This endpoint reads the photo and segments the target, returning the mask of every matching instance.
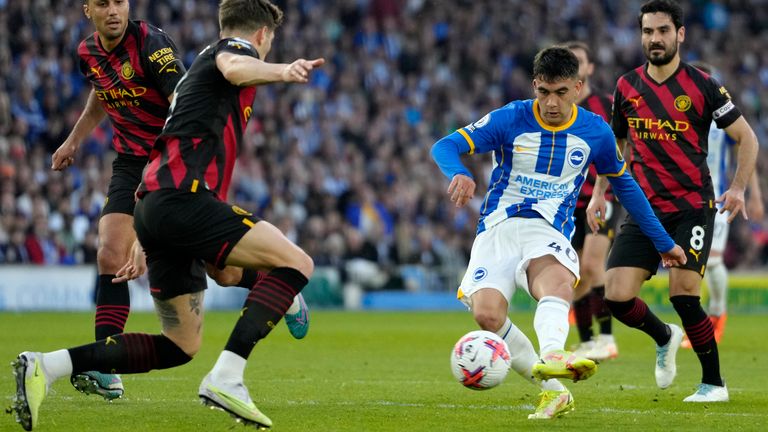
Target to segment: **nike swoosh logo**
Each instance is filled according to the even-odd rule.
[[[254,403],[247,404],[240,400],[226,393],[215,387],[211,386],[210,389],[229,404],[239,416],[243,412],[251,412],[255,414],[257,413],[256,407]]]

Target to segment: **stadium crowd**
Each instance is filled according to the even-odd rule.
[[[510,100],[532,97],[529,66],[538,48],[576,38],[592,45],[598,66],[592,86],[611,93],[617,76],[643,63],[636,17],[640,2],[569,0],[512,1],[346,0],[277,0],[287,17],[269,60],[324,56],[328,62],[307,85],[261,87],[230,191],[230,200],[274,223],[312,256],[317,264],[360,273],[373,285],[403,286],[396,268],[413,263],[444,269],[452,290],[468,258],[482,197],[478,195],[469,209],[456,210],[445,193],[448,184],[428,156],[433,141]],[[96,225],[111,173],[111,128],[106,120],[80,149],[75,165],[62,173],[50,170],[52,152],[64,141],[83,108],[89,87],[79,71],[75,53],[78,43],[94,29],[83,15],[81,0],[0,0],[0,263],[74,264],[95,262],[97,240]],[[693,0],[685,2],[687,35],[682,48],[684,60],[703,60],[714,65],[763,145],[768,145],[768,13],[765,0]],[[131,0],[132,18],[146,20],[172,35],[188,67],[204,45],[217,39],[216,0]],[[738,222],[732,230],[726,261],[731,267],[754,268],[768,263],[768,225],[763,221]],[[490,156],[471,165],[481,183],[490,164]],[[768,158],[763,149],[757,168],[762,173],[768,172]]]

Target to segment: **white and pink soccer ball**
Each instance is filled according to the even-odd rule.
[[[492,388],[500,384],[506,376],[510,367],[510,356],[509,349],[505,341],[494,333],[482,330],[476,330],[468,333],[460,338],[454,347],[451,356],[451,367],[454,377],[465,387],[475,390],[484,390]]]

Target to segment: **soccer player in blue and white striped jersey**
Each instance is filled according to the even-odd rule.
[[[493,152],[494,167],[480,211],[481,215],[467,271],[458,290],[458,298],[472,310],[475,320],[482,329],[497,333],[507,342],[513,355],[511,368],[530,381],[543,380],[541,399],[536,411],[528,418],[549,419],[573,410],[573,399],[569,391],[554,378],[586,379],[597,370],[593,361],[575,356],[564,349],[568,331],[568,312],[579,273],[578,256],[569,243],[574,230],[573,214],[580,189],[591,163],[595,164],[598,174],[609,176],[616,194],[657,248],[665,265],[677,265],[685,260],[684,252],[663,229],[638,185],[629,175],[610,128],[600,117],[574,105],[582,86],[578,73],[578,59],[566,48],[553,47],[542,50],[534,60],[533,83],[536,99],[513,102],[439,140],[432,148],[433,159],[451,182],[447,191],[458,207],[466,205],[475,193],[476,184],[467,168],[460,162],[460,155]],[[540,354],[536,354],[529,339],[507,317],[510,299],[516,287],[526,290],[538,303],[534,320]]]

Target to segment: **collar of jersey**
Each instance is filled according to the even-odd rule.
[[[233,37],[230,39],[232,39],[245,44],[248,46],[253,48],[253,44],[249,41],[245,39],[238,37]]]
[[[576,120],[578,113],[578,109],[576,105],[572,103],[572,115],[570,119],[564,124],[559,126],[551,126],[545,123],[540,116],[538,108],[539,106],[538,99],[534,99],[532,106],[534,116],[536,120],[540,127],[548,131],[553,132],[557,132],[562,131],[572,126]]]

